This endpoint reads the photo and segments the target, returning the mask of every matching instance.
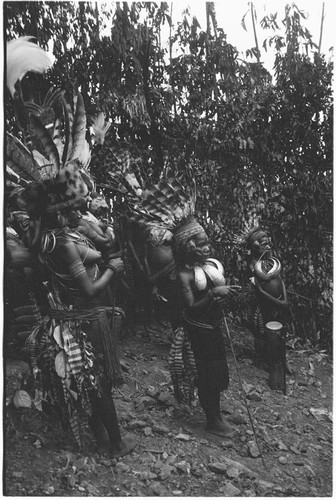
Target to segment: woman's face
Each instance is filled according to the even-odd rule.
[[[209,243],[208,238],[205,232],[201,232],[193,237],[186,245],[186,249],[189,263],[196,262],[204,263],[210,256],[210,247]]]
[[[68,211],[67,217],[68,223],[70,227],[77,227],[79,222],[82,217],[82,216],[79,210],[75,209]]]
[[[258,243],[253,247],[255,248],[255,252],[258,256],[262,256],[266,258],[270,256],[272,252],[272,245],[270,237],[265,233],[262,233],[258,239],[256,243]]]
[[[90,204],[89,209],[93,214],[97,216],[101,216],[105,213],[108,213],[109,209],[109,207],[104,197],[102,196],[97,196],[97,197],[91,200]]]

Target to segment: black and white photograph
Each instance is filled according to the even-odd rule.
[[[140,2],[84,1],[17,1],[2,1],[3,122],[2,242],[3,374],[2,495],[8,497],[141,497],[192,498],[230,497],[333,498],[333,260],[334,60],[335,12],[332,0],[268,0]]]

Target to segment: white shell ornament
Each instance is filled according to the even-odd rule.
[[[211,281],[214,286],[218,286],[225,285],[224,269],[222,265],[217,259],[209,258],[203,266],[203,269]]]
[[[272,264],[272,268],[268,271],[265,272],[262,268],[262,264],[263,262],[262,260],[258,260],[255,265],[254,268],[255,275],[261,280],[266,281],[268,281],[279,275],[280,272],[282,267],[280,262],[277,258],[273,257],[267,260]]]
[[[206,289],[207,283],[207,281],[205,273],[202,267],[198,266],[194,268],[194,270],[195,284],[197,289],[201,291]]]

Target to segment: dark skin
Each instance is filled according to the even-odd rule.
[[[86,272],[79,275],[73,279],[73,286],[79,291],[80,298],[76,305],[87,304],[87,299],[92,299],[101,293],[108,285],[111,280],[115,275],[123,272],[124,266],[123,262],[121,258],[109,259],[106,265],[112,265],[114,269],[107,268],[103,274],[94,282],[92,278],[92,266],[101,260],[101,253],[94,249],[89,248],[84,244],[72,242],[61,236],[56,239],[56,245],[54,249],[50,254],[55,265],[55,270],[63,273],[70,274],[71,270],[71,265],[76,261],[81,260],[86,268]],[[100,397],[95,397],[93,404],[93,412],[89,422],[97,441],[99,452],[109,451],[112,456],[120,456],[129,452],[135,446],[127,440],[121,439],[117,418],[110,390],[107,389]],[[64,221],[65,223],[74,222],[78,216],[76,209],[75,211],[69,211]]]
[[[41,222],[41,218],[30,218],[29,222],[29,226],[26,227],[24,231],[19,224],[15,224],[15,229],[18,233],[20,238],[27,248],[35,249],[39,243]],[[10,201],[11,210],[15,210],[22,211],[26,212],[27,208],[27,204],[22,195],[24,191],[22,190],[12,197]]]
[[[195,298],[196,287],[195,285],[193,269],[189,269],[185,267],[179,272],[178,277],[181,285],[183,302],[186,308],[191,312],[193,317],[201,314],[209,308],[210,304],[214,301],[218,303],[219,305],[224,303],[226,298],[236,295],[238,290],[241,287],[234,285],[225,285],[213,287],[210,294],[209,292],[209,288],[206,289],[202,298],[198,299]],[[210,256],[210,249],[206,232],[198,234],[194,237],[191,243],[191,249],[192,251],[186,263],[191,265],[197,262],[203,265]]]
[[[83,234],[92,241],[97,248],[104,253],[111,251],[113,247],[113,243],[112,239],[108,233],[103,231],[102,227],[98,224],[94,223],[83,218],[80,218],[77,223],[77,230]]]
[[[60,236],[56,241],[56,246],[51,255],[56,267],[61,272],[66,272],[70,270],[70,265],[78,259],[82,261],[87,269],[101,261],[102,255],[100,251],[90,248],[83,244],[70,241],[66,238]],[[108,268],[100,278],[93,283],[89,274],[85,272],[74,279],[74,284],[84,298],[89,298],[97,295],[106,288],[109,282],[116,273],[121,273],[124,267],[121,258],[107,260],[107,264],[114,266],[115,270]],[[67,218],[64,222],[68,222],[70,226],[76,227],[76,223],[81,219],[79,210],[72,210],[67,213]]]
[[[109,253],[113,248],[113,242],[110,236],[110,234],[106,233],[106,226],[83,218],[83,214],[87,213],[87,208],[92,200],[89,195],[84,198],[82,203],[77,210],[70,210],[67,215],[68,222],[70,227],[76,228],[76,230],[85,236],[92,241],[98,250],[105,254]]]
[[[270,311],[278,311],[287,315],[289,312],[290,305],[287,298],[287,293],[285,284],[281,276],[279,275],[271,279],[278,281],[278,287],[281,291],[278,297],[274,297],[272,294],[267,292],[263,287],[264,285],[255,277],[254,281],[260,301],[266,313],[270,313]],[[260,259],[268,259],[272,257],[272,251],[273,251],[271,238],[263,231],[256,241],[252,244],[252,260],[249,265],[251,274],[254,274],[254,266],[256,261]],[[287,373],[293,373],[287,362],[286,367]]]
[[[144,235],[146,230],[146,226],[138,224],[138,225],[134,224],[128,219],[126,217],[125,232],[125,239],[128,245],[132,255],[136,263],[138,269],[140,273],[145,273],[144,267],[142,263],[139,258],[138,254],[135,247],[143,247],[145,244],[144,239]],[[133,242],[136,242],[135,246]]]
[[[34,266],[36,262],[34,256],[30,250],[25,246],[14,239],[8,238],[6,240],[6,255],[8,258],[9,264],[12,268],[21,269],[30,268]]]
[[[266,233],[262,233],[262,234],[254,244],[252,249],[254,261],[250,263],[250,269],[253,274],[254,269],[254,265],[255,260],[262,258],[266,259],[272,257],[272,243],[270,238]],[[255,283],[259,294],[262,299],[271,303],[275,306],[282,309],[286,309],[290,306],[287,300],[287,296],[286,287],[280,275],[273,279],[279,280],[281,286],[282,292],[281,294],[282,298],[280,299],[273,296],[263,289],[261,285],[256,278]]]
[[[69,270],[71,264],[78,259],[83,261],[85,257],[85,264],[88,266],[92,265],[101,261],[101,253],[95,250],[89,248],[84,245],[78,244],[61,237],[57,239],[56,247],[51,255],[57,267],[65,273]],[[88,273],[83,273],[74,279],[74,285],[81,293],[81,295],[87,299],[95,296],[104,290],[115,274],[123,271],[123,263],[120,257],[116,259],[112,259],[106,264],[112,264],[116,271],[108,268],[106,270],[98,280],[93,283]]]
[[[151,286],[152,284],[152,293],[155,300],[168,301],[165,297],[160,294],[159,289],[159,284],[161,275],[160,271],[169,264],[174,261],[173,251],[172,250],[171,241],[165,239],[161,246],[153,246],[147,241],[145,245],[145,249],[144,264],[148,281]]]
[[[182,295],[182,299],[188,315],[196,319],[201,316],[209,314],[212,304],[215,303],[219,306],[229,297],[236,296],[239,286],[224,285],[212,287],[208,283],[206,289],[200,293],[196,288],[194,274],[194,270],[184,267],[178,274],[178,278]],[[210,387],[203,387],[203,385],[199,385],[199,397],[201,405],[205,413],[207,421],[207,425],[206,429],[210,432],[223,437],[228,437],[233,434],[233,430],[229,424],[223,421],[222,415],[220,409],[220,390],[214,390]],[[210,256],[210,247],[206,233],[202,232],[194,236],[187,244],[189,246],[188,251],[185,256],[185,263],[191,266],[196,263],[202,265]]]
[[[276,279],[280,281],[282,289],[282,295],[283,299],[278,299],[274,297],[270,294],[263,290],[260,284],[256,279],[255,284],[258,290],[258,292],[263,299],[268,301],[275,305],[275,306],[281,308],[286,309],[290,306],[287,300],[287,294],[285,285],[281,277],[279,275]]]

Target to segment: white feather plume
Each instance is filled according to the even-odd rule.
[[[105,136],[107,132],[111,126],[111,122],[107,121],[106,123],[105,120],[105,116],[103,112],[101,112],[93,119],[91,119],[92,123],[92,129],[94,136],[93,135],[94,142],[102,145],[104,143],[105,137]]]
[[[79,154],[78,159],[83,169],[87,170],[89,166],[91,159],[91,152],[90,147],[87,141],[85,140],[83,143],[82,147]]]
[[[54,57],[30,40],[35,39],[36,38],[32,36],[24,36],[7,42],[7,61],[6,65],[7,75],[7,86],[12,96],[15,94],[15,85],[18,80],[22,81],[22,79],[28,71],[40,73],[44,73],[54,62]]]

